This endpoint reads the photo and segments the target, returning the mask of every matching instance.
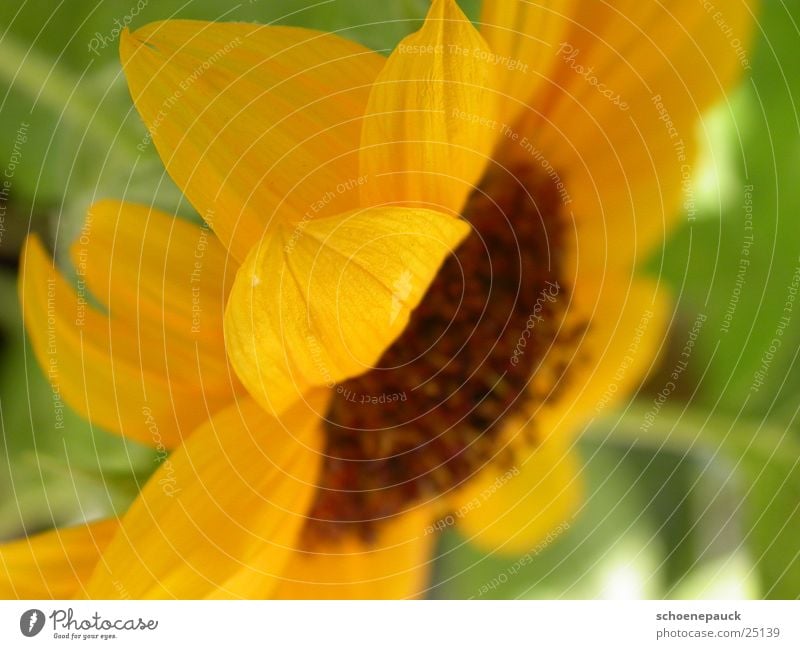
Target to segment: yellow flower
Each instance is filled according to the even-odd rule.
[[[25,246],[20,293],[31,343],[59,398],[103,428],[171,452],[119,522],[99,522],[17,541],[0,550],[6,575],[1,592],[24,597],[411,597],[423,595],[437,529],[452,525],[487,550],[527,552],[552,529],[568,523],[580,500],[578,468],[571,449],[576,431],[637,384],[658,353],[670,310],[656,282],[634,277],[635,265],[662,239],[682,207],[690,211],[695,122],[742,71],[734,41],[747,44],[753,8],[736,0],[717,10],[695,0],[670,2],[486,2],[478,32],[452,0],[435,0],[423,26],[386,58],[334,35],[287,27],[166,20],[122,35],[121,53],[131,95],[170,174],[210,227],[200,228],[148,207],[107,201],[94,206],[71,252],[79,281],[67,283],[35,237]]]

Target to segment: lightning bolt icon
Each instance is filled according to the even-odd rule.
[[[29,631],[33,631],[32,630],[37,621],[38,617],[37,612],[33,611],[30,616],[29,623]]]

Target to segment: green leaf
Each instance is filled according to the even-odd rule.
[[[718,107],[706,120],[707,132],[713,133],[707,158],[715,163],[705,169],[698,191],[702,200],[697,220],[684,226],[650,265],[650,271],[660,275],[677,297],[678,316],[670,336],[669,349],[634,410],[627,411],[619,428],[629,439],[646,435],[652,444],[682,445],[683,451],[701,449],[724,458],[739,489],[739,510],[743,515],[741,538],[757,565],[765,597],[800,597],[800,543],[792,530],[798,529],[800,439],[797,430],[797,395],[800,390],[800,228],[795,217],[800,209],[800,185],[796,177],[800,135],[796,107],[800,98],[800,74],[786,63],[796,56],[799,39],[800,3],[763,3],[752,71],[732,100]],[[686,367],[666,405],[658,404],[657,395],[680,360],[680,354],[699,318],[705,318]],[[646,416],[653,418],[646,430],[640,427]]]
[[[795,57],[800,38],[795,26],[800,22],[800,3],[764,3],[759,22],[764,31],[755,47],[752,73],[730,103],[721,105],[707,121],[714,135],[709,156],[717,165],[705,174],[713,179],[711,187],[701,188],[703,196],[721,190],[721,198],[704,204],[696,222],[684,226],[649,267],[671,286],[684,317],[673,332],[676,345],[682,346],[694,318],[701,313],[709,317],[692,361],[694,376],[692,408],[720,410],[733,417],[741,411],[750,416],[787,420],[792,416],[800,381],[797,351],[800,346],[800,231],[796,217],[800,207],[800,185],[797,181],[797,159],[800,143],[796,106],[800,100],[800,74],[785,63]]]

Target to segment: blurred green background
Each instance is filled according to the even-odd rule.
[[[651,260],[649,270],[668,282],[679,303],[671,338],[675,348],[625,409],[591,422],[581,442],[588,499],[570,529],[520,569],[516,559],[483,555],[450,530],[442,538],[431,597],[792,598],[800,597],[800,398],[800,314],[790,323],[758,393],[750,388],[782,316],[787,289],[800,262],[799,208],[800,101],[800,1],[766,1],[760,19],[751,72],[725,104],[710,112],[702,125],[710,139],[696,182],[698,217],[681,228]],[[16,294],[17,256],[26,233],[36,231],[52,244],[72,239],[90,202],[103,196],[140,200],[190,217],[192,210],[168,178],[152,147],[136,149],[146,133],[130,102],[118,62],[116,40],[92,52],[86,46],[98,32],[107,37],[134,3],[129,0],[25,0],[0,3],[0,160],[12,155],[21,127],[25,134],[0,230],[1,347],[0,380],[0,539],[122,511],[156,465],[151,451],[96,430],[69,412],[63,430],[55,427],[51,391],[24,341]],[[218,0],[160,0],[146,4],[130,26],[171,17],[276,22],[336,31],[385,52],[418,26],[428,6],[424,0],[367,3],[356,0],[271,0],[228,5]],[[640,429],[699,314],[707,315],[690,366],[646,433]],[[740,274],[747,184],[761,188],[752,195],[754,237],[745,274]],[[728,329],[725,316],[737,288],[738,273],[742,293]],[[476,18],[479,2],[473,0],[461,5]]]

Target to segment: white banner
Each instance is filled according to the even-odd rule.
[[[707,601],[703,602],[664,601],[599,602],[519,601],[326,602],[253,601],[243,602],[107,601],[79,602],[0,601],[0,647],[148,647],[186,647],[190,641],[206,646],[247,647],[316,647],[354,649],[362,647],[372,649],[423,647],[469,648],[574,646],[628,648],[684,646],[800,648],[800,602]]]

